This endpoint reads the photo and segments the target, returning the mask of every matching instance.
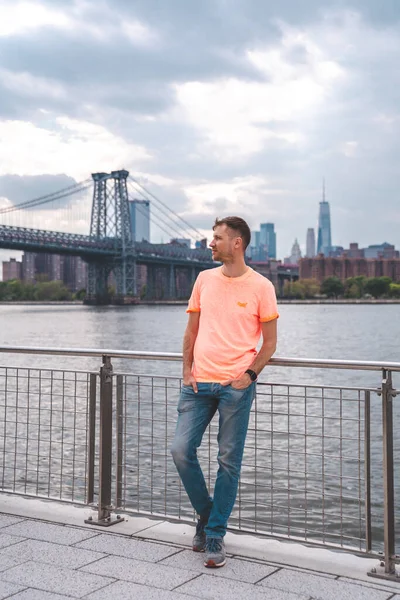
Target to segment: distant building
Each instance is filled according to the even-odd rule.
[[[23,254],[21,268],[21,279],[28,283],[34,283],[41,277],[50,281],[62,281],[69,290],[73,292],[86,288],[87,284],[88,270],[87,263],[81,258],[77,256],[71,256],[46,253],[29,253],[27,252]]]
[[[141,242],[142,241],[146,241],[150,242],[150,202],[147,200],[142,200],[134,199],[129,201],[129,206],[131,221],[131,228],[133,241]]]
[[[4,282],[16,279],[17,280],[22,280],[22,263],[18,261],[14,258],[12,258],[8,261],[3,261],[2,266],[2,278]]]
[[[332,246],[331,237],[331,230],[330,209],[329,202],[326,201],[325,196],[325,182],[323,188],[323,199],[320,203],[318,229],[317,254],[323,254],[328,257]]]
[[[358,243],[350,243],[349,248],[349,249],[344,250],[342,254],[344,254],[349,258],[364,258],[364,250],[359,248]]]
[[[306,256],[312,259],[315,255],[315,233],[313,228],[308,228],[307,232],[306,243]]]
[[[399,258],[399,251],[395,250],[395,246],[390,244],[386,242],[381,244],[375,245],[371,245],[364,249],[364,254],[365,258]]]
[[[330,257],[337,257],[342,256],[342,255],[344,252],[344,248],[341,246],[331,246],[331,248],[329,254]]]
[[[364,276],[368,278],[385,276],[389,277],[396,282],[400,282],[400,258],[387,259],[383,258],[374,259],[360,258],[350,258],[344,254],[338,258],[326,257],[319,255],[314,258],[302,258],[299,262],[299,277],[305,279],[316,278],[320,283],[325,279],[332,276],[337,277],[343,281],[350,277]]]
[[[276,259],[276,235],[273,223],[261,223],[260,226],[260,230],[259,247],[264,248],[265,260],[272,259]]]
[[[28,283],[32,283],[35,278],[35,262],[36,254],[29,252],[25,252],[22,257],[22,280]]]
[[[79,256],[63,256],[63,267],[62,280],[65,285],[70,291],[75,292],[87,288],[88,269],[87,264]]]
[[[293,244],[290,256],[285,258],[284,260],[284,264],[290,264],[294,265],[298,264],[299,261],[301,257],[301,252],[299,244],[297,238],[296,238],[294,243]]]
[[[35,279],[39,275],[45,276],[49,281],[55,281],[53,280],[62,281],[62,276],[63,264],[62,257],[60,255],[44,253],[36,253],[35,256]]]
[[[190,248],[191,246],[191,240],[188,238],[174,238],[170,240],[172,244],[177,244]]]

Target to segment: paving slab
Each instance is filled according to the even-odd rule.
[[[23,522],[8,526],[4,531],[12,535],[56,543],[66,545],[71,545],[97,535],[97,532],[88,531],[83,528],[74,528],[61,525],[57,525],[28,519]]]
[[[8,598],[14,594],[24,589],[26,586],[16,584],[8,582],[2,581],[0,579],[0,600],[2,600],[6,598]]]
[[[17,523],[23,521],[24,519],[19,517],[11,516],[7,514],[0,513],[0,528]]]
[[[39,590],[57,593],[61,595],[66,594],[75,598],[81,598],[89,593],[102,588],[114,582],[114,579],[103,576],[94,575],[74,570],[70,570],[37,562],[30,561],[13,568],[1,574],[1,579],[8,582],[17,584],[21,586],[18,591],[23,587],[32,587]]]
[[[43,498],[38,499],[30,497],[29,498],[3,492],[0,497],[0,508],[3,513],[18,521],[23,520],[29,515],[29,517],[49,522],[66,524],[70,526],[75,525],[85,528],[91,531],[95,531],[99,528],[93,525],[84,523],[90,517],[96,519],[97,515],[97,511],[92,507],[81,505],[75,505],[68,503],[57,502],[56,500]],[[143,517],[136,515],[124,514],[124,521],[118,524],[118,530],[130,536],[164,521],[161,519]]]
[[[25,538],[23,538],[12,535],[7,534],[0,531],[0,549],[8,547],[12,545],[21,543]]]
[[[162,565],[166,565],[191,571],[200,574],[206,574],[212,576],[221,576],[225,578],[250,583],[255,583],[276,571],[277,567],[241,559],[234,558],[228,559],[226,565],[221,569],[207,569],[204,565],[204,553],[196,553],[191,550],[185,550],[181,552],[165,559],[158,564]]]
[[[126,538],[121,536],[109,534],[101,534],[95,537],[76,544],[76,547],[97,551],[118,556],[122,556],[152,562],[157,562],[179,551],[179,548],[130,538]]]
[[[253,584],[244,583],[221,577],[213,577],[206,575],[201,575],[195,579],[179,587],[176,591],[212,600],[306,600],[310,600],[310,594],[294,593],[282,590],[262,588]]]
[[[43,591],[44,590],[36,590],[31,588],[12,596],[11,600],[71,600],[70,596],[61,595]]]
[[[27,540],[18,544],[6,547],[0,550],[0,568],[4,558],[23,559],[19,562],[28,561],[36,561],[56,565],[67,568],[75,569],[105,557],[104,553],[97,552],[90,550],[86,550],[74,547],[37,540]]]
[[[383,591],[391,591],[392,593],[399,592],[400,595],[400,580],[397,582],[389,580],[386,580],[369,577],[368,586],[373,589],[377,589]],[[341,577],[337,580],[344,582],[355,584],[361,584],[361,582],[353,578]],[[366,585],[366,583],[363,584]]]
[[[80,569],[80,571],[96,574],[105,574],[116,579],[133,582],[163,589],[170,590],[194,578],[197,574],[188,570],[163,565],[159,563],[155,564],[138,560],[126,558],[118,556],[110,556]]]
[[[12,558],[0,554],[0,574],[4,571],[5,571],[26,561],[25,560],[25,559],[20,557],[19,560],[17,556]]]
[[[96,592],[92,593],[85,597],[85,600],[169,600],[194,600],[194,596],[155,588],[146,587],[142,585],[120,581],[118,581],[105,588]]]
[[[307,595],[316,600],[387,600],[391,597],[392,592],[379,591],[365,585],[343,582],[338,580],[321,577],[316,575],[289,569],[281,569],[256,585],[276,590],[296,591],[296,593]]]

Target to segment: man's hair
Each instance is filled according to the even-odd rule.
[[[251,240],[251,234],[250,229],[248,225],[245,220],[239,217],[235,216],[230,216],[220,219],[216,218],[213,230],[218,226],[224,225],[224,224],[238,234],[238,237],[241,237],[243,242],[243,248],[245,251]]]

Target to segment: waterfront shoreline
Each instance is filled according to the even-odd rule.
[[[311,305],[376,305],[380,304],[385,305],[395,305],[400,304],[400,298],[392,299],[298,299],[278,298],[278,304]],[[73,301],[0,301],[0,306],[10,306],[14,305],[25,306],[63,306],[80,306],[84,305],[84,301]],[[188,299],[186,300],[138,300],[129,304],[109,304],[100,306],[122,307],[144,305],[150,306],[153,305],[163,305],[167,306],[180,305],[187,305]]]

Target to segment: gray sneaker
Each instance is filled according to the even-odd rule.
[[[205,551],[206,553],[204,564],[204,566],[213,568],[225,566],[226,562],[226,555],[224,542],[223,538],[207,538]]]
[[[192,544],[192,548],[194,552],[204,552],[206,545],[206,535],[204,529],[207,523],[208,522],[200,519],[197,523],[196,528],[196,532],[193,538]]]

